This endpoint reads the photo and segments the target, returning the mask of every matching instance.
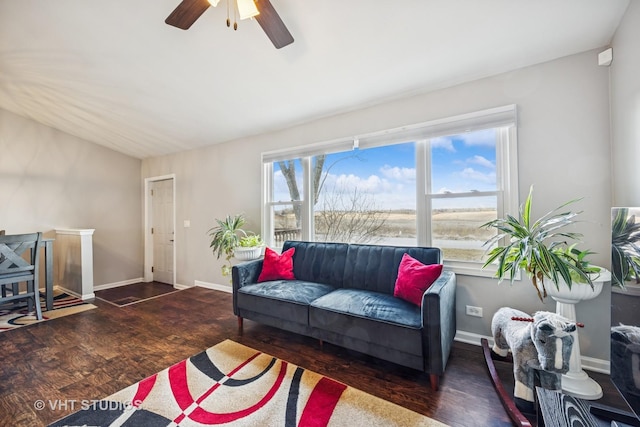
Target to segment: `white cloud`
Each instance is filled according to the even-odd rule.
[[[468,164],[473,164],[477,165],[491,169],[495,169],[495,166],[493,162],[480,155],[476,155],[470,159],[466,159]]]
[[[323,188],[323,192],[332,193],[341,193],[352,194],[357,188],[358,194],[366,193],[372,196],[371,202],[379,209],[415,209],[415,188],[414,184],[410,182],[412,175],[415,182],[415,172],[408,168],[388,168],[386,171],[389,177],[377,175],[370,175],[366,177],[360,177],[354,174],[328,175]],[[322,198],[317,206],[322,206]],[[391,169],[398,169],[396,172]]]
[[[385,178],[393,180],[406,182],[407,181],[415,181],[416,177],[416,172],[415,168],[396,167],[392,167],[388,165],[384,165],[380,170],[381,173]]]
[[[367,177],[361,177],[351,174],[347,175],[343,174],[336,177],[334,183],[337,190],[343,190],[350,191],[356,188],[361,191],[372,193],[380,192],[391,187],[388,181],[376,175],[371,175]]]
[[[480,172],[474,169],[469,167],[464,169],[459,175],[463,178],[477,182],[488,183],[496,183],[496,177],[495,172],[486,173]]]
[[[431,139],[431,146],[433,149],[440,148],[444,149],[451,152],[455,152],[456,151],[453,145],[453,143],[450,137],[439,137]]]

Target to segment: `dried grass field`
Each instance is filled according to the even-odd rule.
[[[481,261],[485,252],[482,244],[494,235],[494,230],[480,228],[483,224],[496,218],[496,211],[492,209],[449,209],[434,211],[431,224],[433,235],[433,246],[441,247],[445,253],[446,259]],[[374,235],[365,239],[360,243],[372,243],[406,245],[415,244],[416,234],[416,210],[394,210],[392,211],[376,211],[375,217],[384,222],[381,227],[377,228]],[[276,224],[281,224],[281,228],[294,228],[295,218],[293,211],[281,212],[276,216]],[[346,225],[355,223],[356,216],[370,215],[374,217],[374,213],[364,212],[355,213],[345,212],[339,215]],[[316,224],[321,224],[322,213],[316,212]]]

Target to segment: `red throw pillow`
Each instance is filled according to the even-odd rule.
[[[295,251],[295,248],[291,248],[280,255],[276,252],[267,247],[265,250],[265,254],[263,262],[263,266],[260,274],[258,280],[260,282],[275,280],[291,280],[295,279],[293,271],[293,255]]]
[[[426,265],[417,260],[405,253],[399,266],[397,279],[395,285],[394,292],[394,296],[405,300],[421,307],[423,294],[435,281],[440,276],[443,266],[439,264]]]

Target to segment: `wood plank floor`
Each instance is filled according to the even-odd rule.
[[[6,332],[0,334],[0,426],[30,426],[45,425],[79,409],[83,400],[100,399],[226,339],[232,339],[256,349],[325,375],[453,426],[507,426],[511,425],[490,381],[480,347],[456,342],[440,390],[434,394],[430,389],[427,375],[328,344],[321,351],[316,340],[268,327],[246,320],[243,337],[238,335],[236,319],[231,312],[232,299],[230,294],[201,288],[191,288],[179,292],[124,307],[116,307],[99,299],[94,302],[98,309]],[[605,375],[593,374],[605,390],[604,404],[622,405]],[[45,403],[45,409],[36,408],[38,400]]]

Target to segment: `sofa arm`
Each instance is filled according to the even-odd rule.
[[[443,374],[449,355],[456,331],[456,277],[454,272],[444,270],[441,275],[423,295],[422,314],[423,336],[423,353],[425,357],[425,371],[433,376]]]
[[[233,303],[233,308],[234,314],[238,315],[237,304],[237,293],[240,288],[247,285],[257,283],[258,278],[262,269],[263,259],[259,259],[251,261],[245,262],[232,266],[232,281]]]

